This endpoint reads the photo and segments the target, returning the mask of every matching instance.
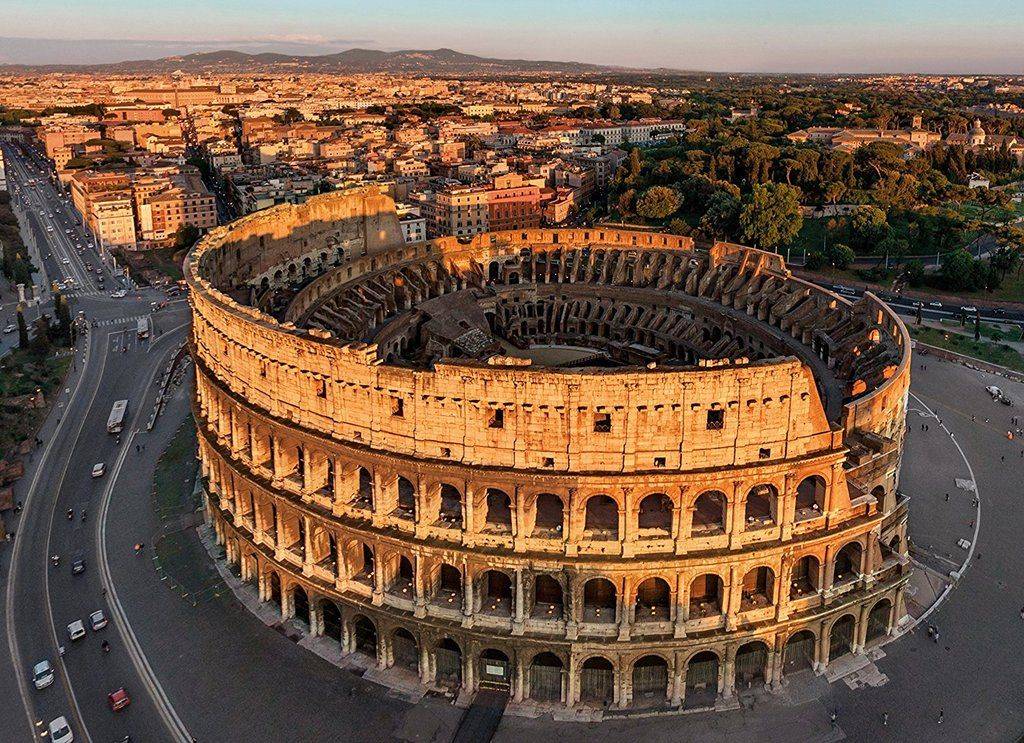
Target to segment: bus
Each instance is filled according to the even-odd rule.
[[[137,335],[140,340],[148,338],[150,334],[151,325],[150,325],[150,316],[139,317],[137,321]]]
[[[113,405],[111,412],[108,418],[107,427],[108,432],[114,434],[118,434],[123,430],[125,418],[127,414],[129,401],[126,399],[116,401]]]

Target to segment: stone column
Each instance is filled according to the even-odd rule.
[[[566,682],[565,687],[565,701],[566,707],[571,708],[577,703],[580,694],[579,683],[579,678],[578,658],[573,654],[569,653]]]
[[[819,633],[818,642],[818,656],[815,665],[815,671],[819,674],[824,673],[828,665],[829,645],[829,633],[824,622],[822,622]]]
[[[633,554],[633,545],[631,544],[632,532],[630,525],[631,518],[628,509],[621,506],[618,510],[618,525],[617,530],[621,554],[625,557],[631,557]]]
[[[729,506],[731,510],[731,517],[729,527],[729,545],[730,549],[738,549],[741,545],[744,529],[745,531],[745,507],[742,490],[743,484],[737,481],[733,486],[733,495]]]
[[[682,655],[678,652],[673,655],[673,663],[671,679],[671,687],[670,702],[672,706],[677,707],[681,706],[685,693],[685,680],[683,674],[683,665],[681,661]]]
[[[618,590],[617,610],[618,626],[619,624],[618,639],[622,642],[630,639],[630,616],[631,615],[627,593],[628,581],[626,577],[623,577]]]
[[[512,635],[520,635],[524,633],[525,613],[524,579],[522,568],[516,568],[515,573],[515,587],[514,606],[512,628]]]
[[[385,567],[378,550],[374,550],[374,555],[373,586],[371,600],[374,605],[381,605],[384,603],[385,581]]]
[[[521,653],[516,653],[514,661],[513,694],[513,701],[520,702],[523,700],[525,692],[525,670],[523,657]]]
[[[465,564],[464,569],[463,594],[463,614],[462,625],[470,629],[474,624],[475,604],[474,593],[474,582],[469,570],[469,566]]]
[[[740,601],[737,597],[737,592],[741,587],[741,578],[738,577],[736,566],[731,566],[729,570],[729,582],[727,586],[723,587],[723,593],[724,603],[722,611],[726,619],[726,630],[732,630],[736,625],[736,616],[740,608]]]
[[[475,543],[476,525],[474,501],[476,495],[475,490],[469,483],[465,483],[463,494],[464,501],[463,508],[463,543],[467,546],[473,547]]]
[[[433,675],[431,665],[431,657],[427,647],[427,643],[421,640],[417,648],[419,655],[419,661],[418,666],[420,682],[425,685],[429,685],[433,680]]]
[[[524,507],[523,496],[518,485],[513,488],[514,506],[514,510],[512,526],[513,546],[513,551],[518,552],[526,552],[526,515],[524,512]]]
[[[796,500],[796,495],[794,481],[794,477],[792,473],[787,473],[784,480],[784,489],[782,495],[784,508],[781,517],[781,539],[784,541],[791,539],[795,520]]]
[[[735,659],[738,645],[735,643],[730,643],[726,649],[726,654],[723,671],[722,688],[721,692],[723,699],[731,699],[735,693]]]
[[[673,634],[675,638],[680,639],[686,636],[685,624],[688,619],[688,573],[681,571],[676,574],[676,583],[674,607],[675,614],[673,628]]]
[[[862,653],[865,647],[869,621],[870,607],[868,603],[864,603],[859,607],[858,618],[852,650],[853,653]]]

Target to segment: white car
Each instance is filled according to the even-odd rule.
[[[15,325],[13,324],[9,324],[4,328],[3,333],[5,334],[9,334],[14,333],[17,329]]]
[[[101,462],[100,463],[96,463],[92,469],[92,477],[95,478],[102,477],[105,473],[105,463]]]
[[[60,716],[50,722],[48,726],[51,743],[73,743],[74,737],[67,720],[64,716]]]
[[[33,682],[36,689],[40,690],[49,686],[53,683],[55,677],[53,668],[48,660],[43,660],[34,665],[32,671]]]
[[[967,313],[977,313],[978,311],[976,307],[972,306],[962,306],[960,311]]]
[[[70,265],[71,261],[67,258],[64,258],[60,261],[65,265]]]
[[[75,641],[85,636],[86,632],[84,624],[81,620],[75,620],[67,625],[68,634],[71,641]]]
[[[94,632],[105,628],[108,624],[108,620],[102,610],[98,610],[90,615],[90,624],[91,628]]]
[[[939,301],[933,301],[928,303],[928,306],[935,308],[942,308],[943,304]]]
[[[111,298],[123,298],[127,296],[127,291],[123,289],[111,293]]]

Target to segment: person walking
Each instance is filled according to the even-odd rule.
[[[945,502],[949,502],[949,492],[945,493]]]
[[[940,708],[940,710],[937,723],[942,725],[944,718],[944,709]]]
[[[883,722],[883,726],[887,726],[888,722],[888,712],[883,712],[882,720]]]

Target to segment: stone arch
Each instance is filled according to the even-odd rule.
[[[512,679],[510,657],[504,652],[494,648],[486,648],[479,654],[479,672],[480,680],[486,682],[500,686],[510,687]]]
[[[395,571],[388,587],[389,591],[401,597],[411,599],[414,597],[415,589],[415,568],[412,559],[406,555],[398,555],[397,563],[392,563],[395,567]]]
[[[696,534],[706,534],[725,530],[725,519],[727,498],[723,492],[716,490],[711,490],[700,494],[694,502],[691,531]]]
[[[790,600],[803,598],[815,594],[819,591],[820,561],[815,555],[808,554],[801,557],[794,563],[791,571]]]
[[[563,699],[564,685],[563,681],[564,671],[564,665],[561,659],[555,654],[549,651],[543,651],[536,654],[531,661],[529,669],[529,698],[543,702],[558,702]]]
[[[591,538],[611,540],[618,540],[619,536],[618,521],[618,504],[609,495],[598,494],[589,497],[585,504],[585,530]]]
[[[370,509],[374,508],[374,497],[373,499],[374,484],[373,477],[369,470],[361,466],[357,467],[358,479],[358,483],[355,501]]]
[[[857,579],[860,574],[863,555],[863,547],[857,539],[846,544],[837,552],[833,562],[833,585],[840,585]]]
[[[671,499],[664,493],[651,493],[643,498],[639,504],[638,519],[638,528],[642,530],[646,529],[655,531],[658,535],[671,536],[674,504]]]
[[[448,483],[441,483],[439,491],[440,502],[439,505],[439,517],[442,524],[452,527],[456,527],[461,526],[462,520],[462,495],[458,488]]]
[[[635,621],[666,621],[671,618],[672,592],[668,582],[664,578],[653,576],[647,578],[637,585],[635,599]]]
[[[744,518],[747,529],[758,528],[762,526],[777,523],[778,505],[778,491],[773,484],[760,484],[751,488],[747,494],[744,505],[745,511]]]
[[[563,590],[561,584],[554,577],[544,574],[537,574],[534,581],[532,617],[536,619],[551,619],[558,620],[562,618],[564,605]]]
[[[581,663],[580,680],[580,699],[583,704],[592,705],[606,706],[614,702],[615,692],[615,671],[614,664],[604,656],[596,655],[588,658]]]
[[[736,681],[738,685],[743,684],[748,688],[752,688],[756,684],[765,684],[769,678],[768,669],[769,649],[764,642],[759,640],[746,643],[738,648],[735,661]]]
[[[714,573],[706,573],[697,576],[691,581],[689,593],[689,615],[691,619],[717,615],[722,613],[724,600],[724,583],[721,577]]]
[[[338,605],[328,599],[321,599],[318,603],[319,611],[323,627],[323,635],[332,639],[340,643],[342,642],[342,615]]]
[[[268,579],[269,583],[269,600],[278,607],[279,611],[283,606],[283,602],[282,585],[280,576],[276,570],[270,570]]]
[[[487,488],[485,495],[485,523],[488,529],[499,531],[510,531],[512,522],[512,505],[510,496],[503,490],[495,488]]]
[[[564,503],[560,497],[551,493],[541,493],[536,496],[535,505],[535,515],[534,536],[561,537],[563,533],[564,523]]]
[[[293,618],[298,619],[306,624],[307,627],[311,626],[310,615],[310,604],[307,592],[300,584],[297,583],[292,586],[292,594]]]
[[[612,623],[616,622],[617,604],[617,591],[615,585],[605,577],[594,577],[586,581],[583,586],[583,622]]]
[[[374,659],[377,659],[378,643],[377,628],[373,621],[364,615],[359,614],[352,618],[352,624],[353,650]]]
[[[824,478],[819,475],[811,475],[803,479],[797,486],[796,505],[796,516],[797,520],[813,517],[824,513],[827,484]]]
[[[893,603],[889,598],[882,598],[874,604],[868,615],[868,624],[866,634],[866,642],[870,642],[884,638],[889,634],[891,627]]]
[[[856,619],[852,614],[845,614],[832,624],[829,633],[829,644],[828,661],[831,662],[843,656],[852,652],[855,641]]]
[[[741,592],[741,611],[752,610],[772,605],[774,601],[775,575],[770,567],[762,565],[750,569],[743,577]]]
[[[511,578],[504,572],[492,569],[484,571],[480,577],[480,601],[482,613],[505,617],[511,616],[513,593]]]
[[[398,476],[396,480],[397,502],[397,507],[400,515],[404,517],[414,519],[416,514],[416,494],[414,485],[410,480],[402,476]]]
[[[440,685],[458,688],[462,683],[462,674],[463,658],[462,649],[456,641],[448,637],[444,637],[437,644],[434,651],[434,662],[435,666],[434,681]]]
[[[415,673],[419,673],[419,657],[418,642],[411,632],[399,626],[391,635],[391,660],[393,665]]]
[[[703,650],[697,652],[690,657],[686,664],[685,685],[685,705],[690,707],[713,705],[717,696],[720,667],[720,658],[715,652],[708,650]]]
[[[802,670],[813,668],[816,661],[817,647],[817,639],[813,631],[808,629],[804,629],[793,633],[787,640],[783,652],[783,673],[788,674],[798,672]]]
[[[631,671],[632,677],[632,696],[634,706],[640,706],[664,703],[668,696],[669,664],[667,660],[658,654],[648,654],[638,659],[633,663]]]

